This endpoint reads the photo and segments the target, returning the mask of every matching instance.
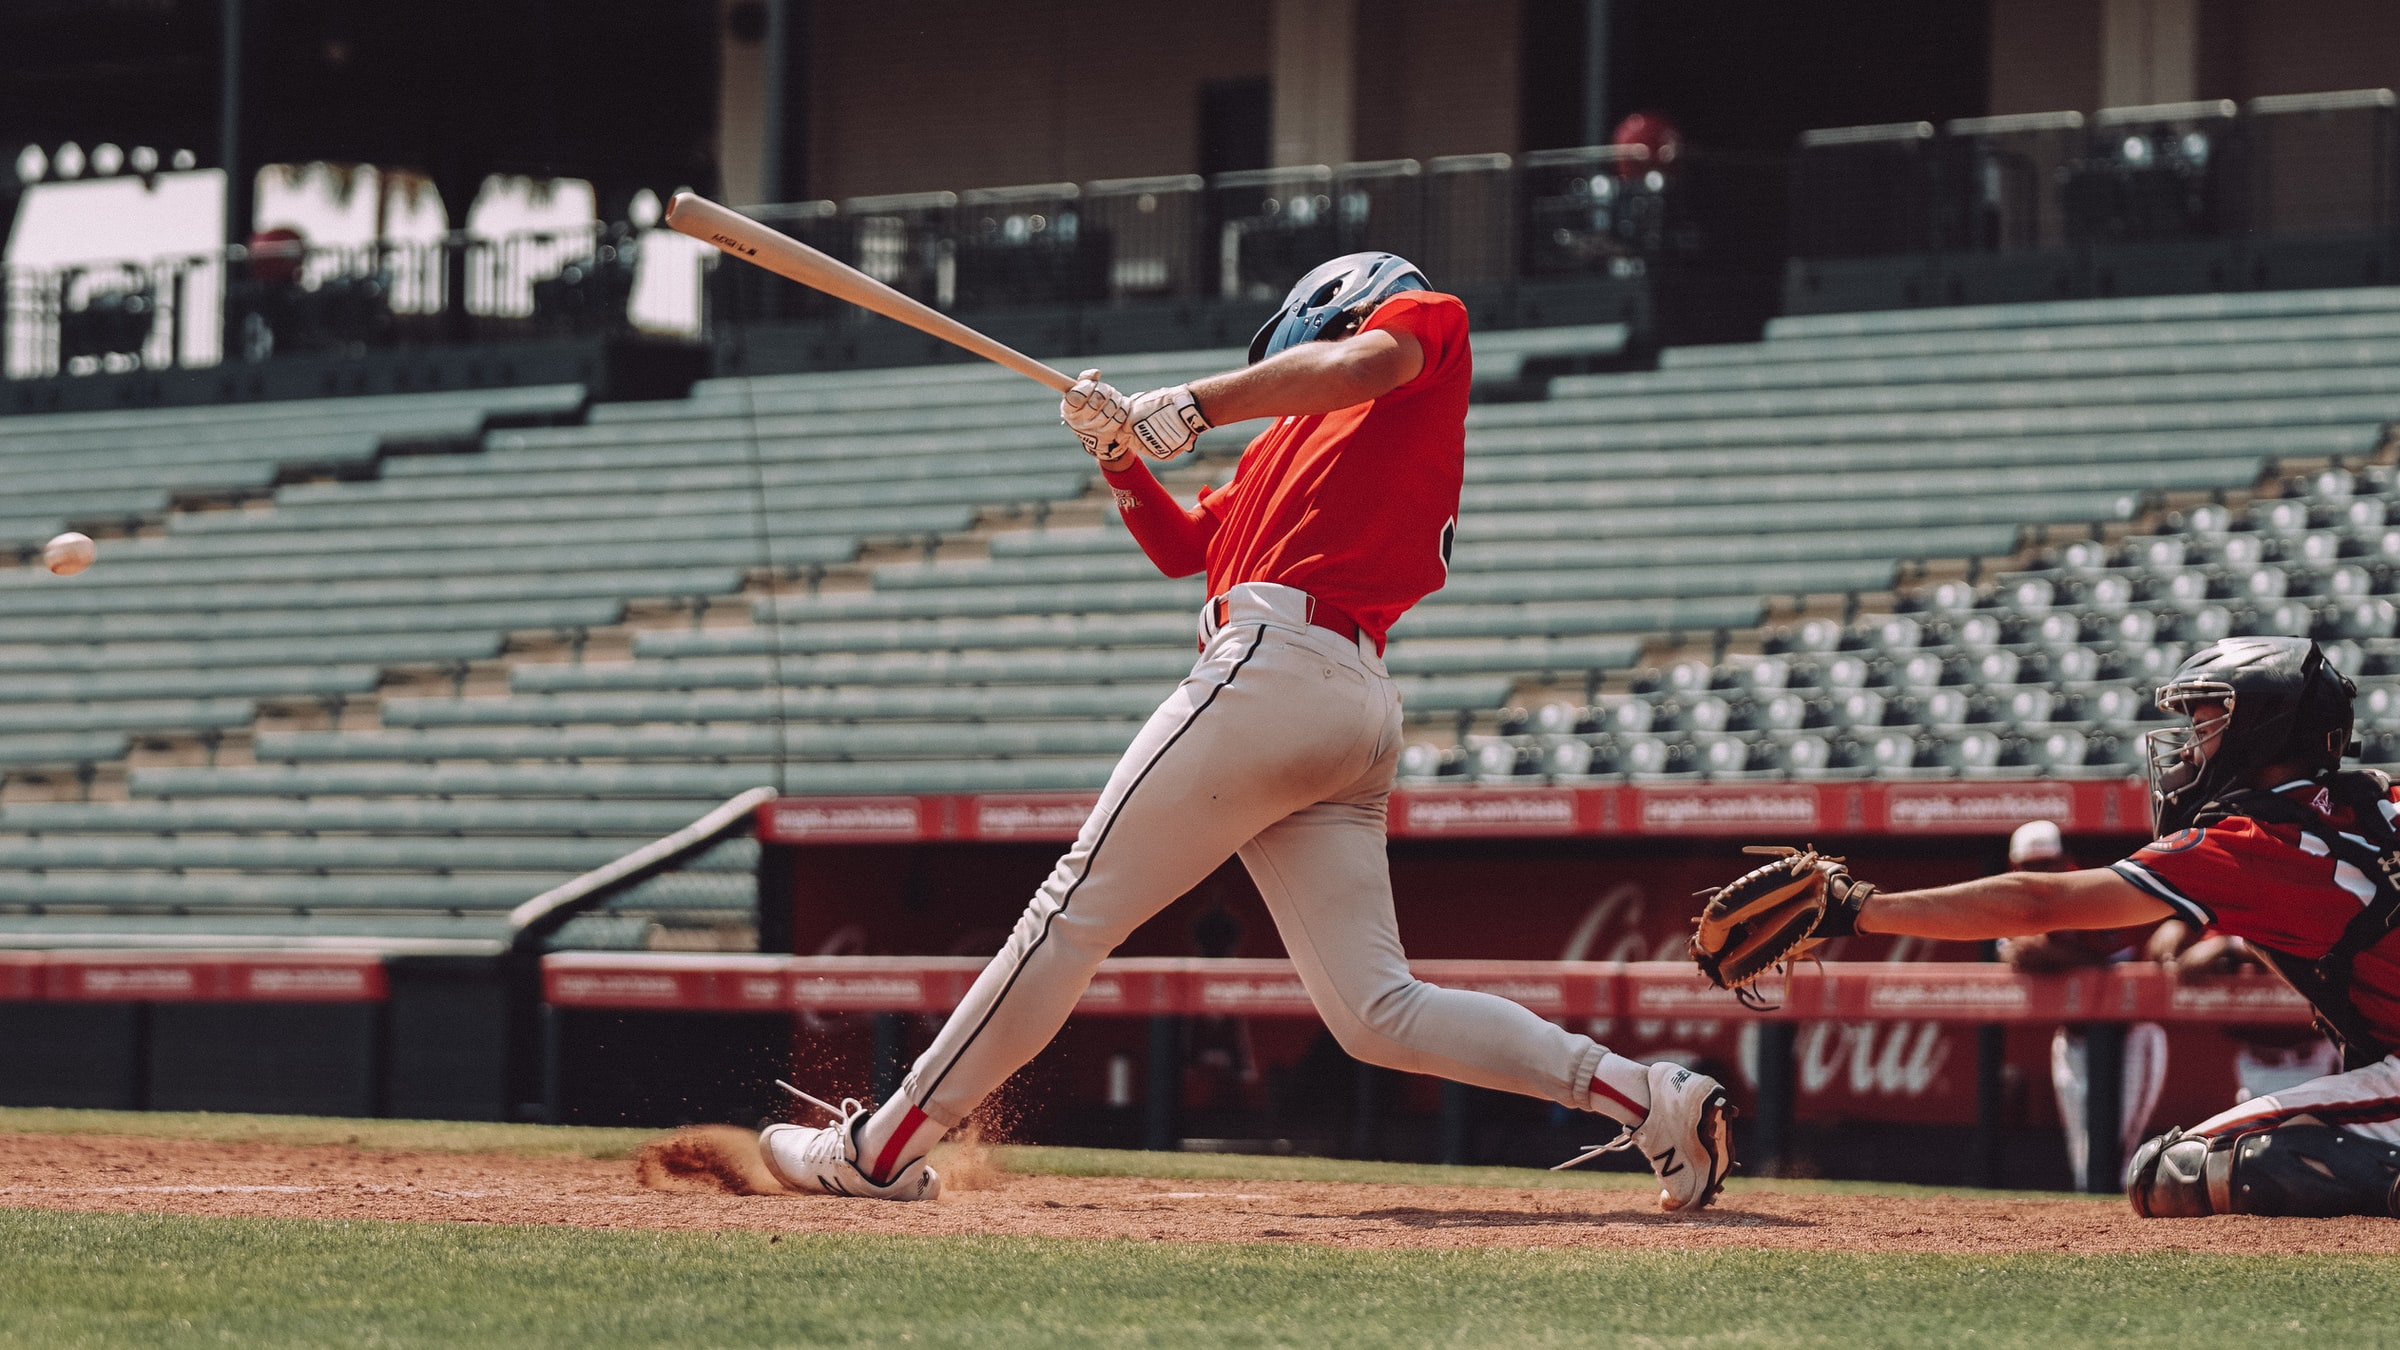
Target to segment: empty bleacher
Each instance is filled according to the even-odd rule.
[[[145,484],[94,514],[45,516],[22,537],[105,517],[133,529],[83,578],[0,570],[0,943],[212,934],[283,940],[491,941],[507,907],[763,783],[801,794],[1093,788],[1190,657],[1200,581],[1160,578],[1133,545],[1042,391],[1001,370],[965,366],[703,381],[689,397],[483,430],[473,453],[389,454],[395,440],[456,438],[421,408],[281,410],[270,457],[233,497]],[[2400,516],[2377,458],[2400,399],[2400,290],[2043,305],[1778,321],[1764,343],[1667,351],[1655,371],[1544,376],[1620,350],[1621,328],[1477,335],[1479,369],[1518,388],[1470,413],[1466,499],[1449,583],[1396,627],[1388,659],[1409,709],[1410,780],[1589,781],[1602,777],[2124,774],[2155,674],[2212,632],[2319,631],[2373,683],[2389,660]],[[747,843],[630,894],[564,936],[577,946],[694,940],[746,904]],[[0,442],[56,461],[109,444],[110,427],[19,419]],[[1240,359],[1227,350],[1098,360],[1128,388],[1189,377]],[[1223,428],[1165,476],[1181,494],[1228,477],[1250,428]]]
[[[2195,646],[2233,632],[2317,635],[2362,683],[2361,725],[2371,763],[2400,760],[2399,648],[2391,640],[2400,515],[2385,451],[2400,392],[2400,293],[2372,290],[2009,306],[1778,319],[1762,344],[1668,351],[1656,373],[1557,382],[1561,401],[1582,397],[1596,428],[1638,419],[1643,447],[1680,458],[1694,477],[1750,469],[1766,477],[1742,496],[1791,491],[1864,526],[1948,504],[1997,506],[2028,528],[2091,521],[2091,530],[2048,529],[2049,547],[1955,549],[1998,568],[1929,578],[1855,614],[1793,616],[1748,649],[1663,661],[1598,699],[1548,698],[1465,735],[1413,745],[1403,773],[1418,779],[1593,781],[1619,775],[1710,778],[2119,776],[2136,771],[2139,735],[2157,720],[2149,688]],[[1819,466],[1813,485],[1784,487],[1803,462]],[[2255,486],[2261,472],[2325,467]],[[2138,532],[2117,529],[2130,506],[2143,513]]]

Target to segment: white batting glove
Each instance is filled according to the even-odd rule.
[[[1165,462],[1190,449],[1201,434],[1212,426],[1201,412],[1188,385],[1175,385],[1138,394],[1129,401],[1125,418],[1140,449],[1154,459]]]
[[[1098,369],[1084,370],[1060,401],[1060,418],[1079,438],[1087,452],[1106,466],[1118,463],[1131,450],[1134,438],[1127,424],[1128,401],[1122,393],[1098,379]]]

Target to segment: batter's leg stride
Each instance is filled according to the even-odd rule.
[[[1632,1140],[1655,1163],[1669,1208],[1703,1204],[1730,1164],[1719,1085],[1671,1065],[1640,1066],[1499,996],[1437,987],[1409,976],[1394,918],[1384,846],[1385,806],[1400,746],[1398,697],[1373,650],[1304,622],[1297,595],[1264,588],[1232,597],[1229,616],[1190,675],[1152,717],[1119,764],[1093,812],[994,958],[893,1098],[871,1117],[855,1110],[833,1128],[768,1127],[766,1155],[789,1185],[909,1200],[935,1194],[939,1181],[922,1160],[935,1141],[1052,1039],[1101,961],[1134,929],[1238,852],[1267,902],[1307,989],[1349,1054],[1368,1062],[1538,1097],[1640,1126]]]

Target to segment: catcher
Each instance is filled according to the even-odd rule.
[[[2340,770],[2352,743],[2354,687],[2308,639],[2240,636],[2197,651],[2156,694],[2158,707],[2189,722],[2144,736],[2156,840],[2111,867],[2053,873],[2017,872],[1924,891],[1885,894],[1814,851],[1793,849],[1713,895],[1692,942],[1700,967],[1719,984],[1747,994],[1751,981],[1820,941],[1860,932],[1974,941],[2064,929],[2104,930],[2177,919],[2242,939],[2311,1003],[2321,1028],[2342,1048],[2344,1070],[2249,1100],[2187,1129],[2174,1129],[2143,1144],[2128,1164],[2124,1187],[2139,1214],[2164,1218],[2233,1213],[2301,1216],[2400,1215],[2400,940],[2391,931],[2400,919],[2400,795],[2382,772]]]

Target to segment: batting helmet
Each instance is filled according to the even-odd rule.
[[[2156,706],[2170,714],[2189,715],[2201,704],[2222,704],[2224,711],[2202,722],[2150,732],[2144,736],[2155,832],[2163,836],[2189,827],[2202,806],[2245,785],[2261,768],[2289,762],[2311,775],[2336,769],[2352,747],[2354,684],[2327,661],[2320,646],[2305,638],[2259,636],[2223,639],[2191,655],[2156,693]]]
[[[1403,291],[1431,289],[1423,273],[1408,261],[1390,253],[1360,252],[1332,259],[1309,272],[1290,291],[1278,309],[1257,332],[1248,348],[1251,363],[1317,339],[1347,337],[1384,300]]]

